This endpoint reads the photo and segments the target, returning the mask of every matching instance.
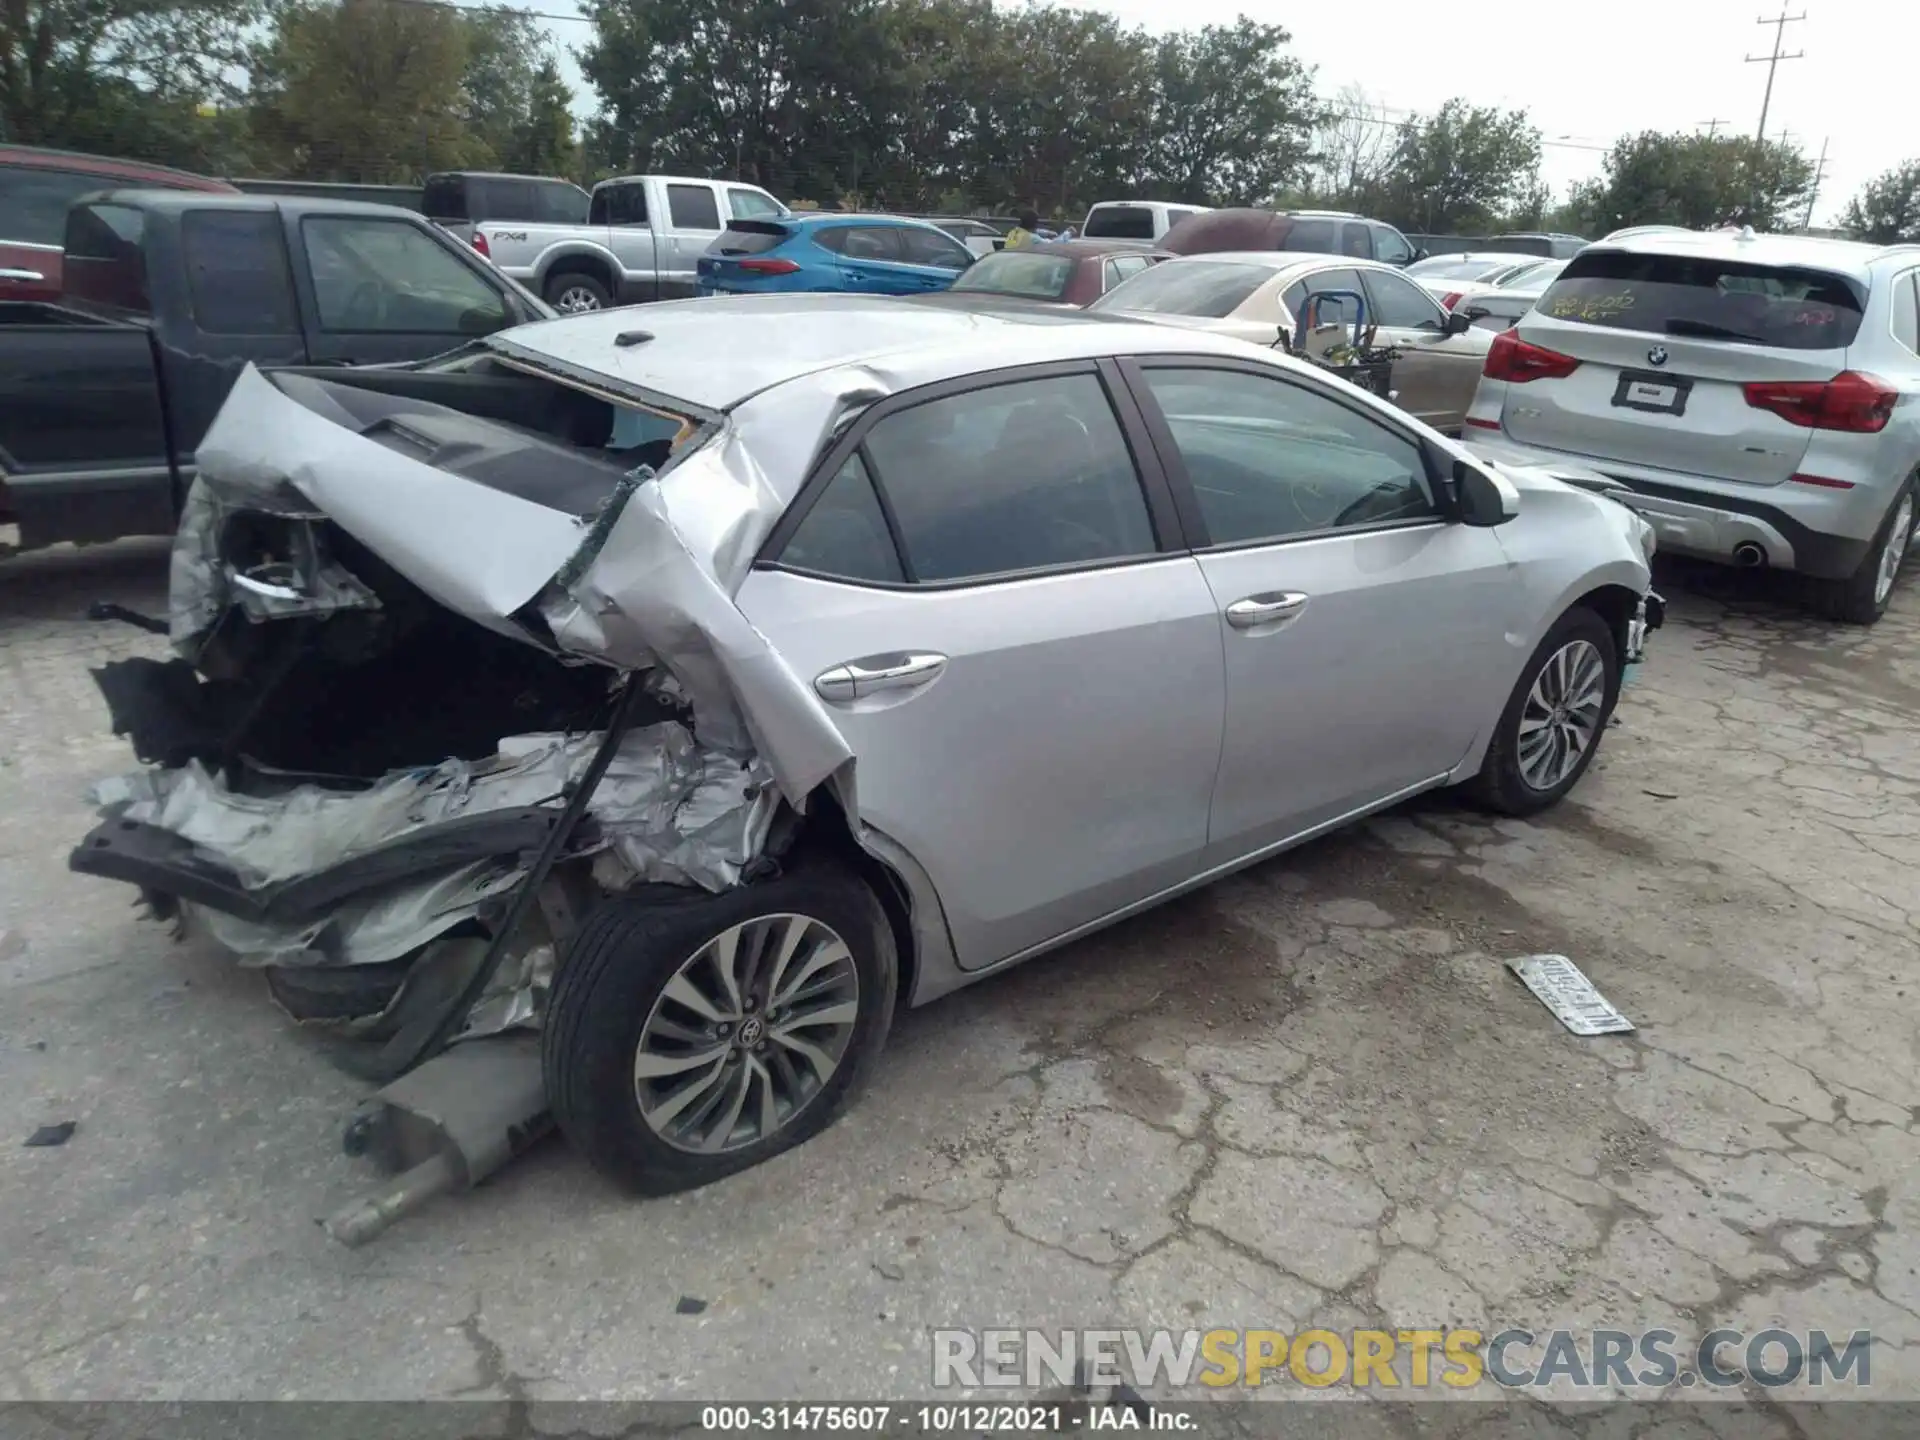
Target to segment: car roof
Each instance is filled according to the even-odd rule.
[[[1426,261],[1417,263],[1438,262],[1454,262],[1493,263],[1517,265],[1535,263],[1544,263],[1553,257],[1540,256],[1516,252],[1470,252],[1449,252],[1428,256]]]
[[[1157,250],[1150,241],[1098,238],[1046,242],[1010,251],[996,251],[997,255],[1030,253],[1049,254],[1072,258],[1082,258],[1117,254],[1162,255],[1168,253]]]
[[[1113,354],[1210,351],[1242,352],[1238,342],[1148,321],[1039,307],[1016,310],[940,307],[890,297],[803,292],[736,296],[722,303],[701,299],[662,302],[644,307],[597,311],[528,324],[486,338],[485,345],[577,374],[619,382],[631,389],[722,412],[770,388],[819,372],[884,362],[910,385],[1020,365],[1096,358]],[[646,334],[645,342],[617,345],[615,339],[628,331]]]
[[[775,224],[798,225],[816,228],[845,224],[896,226],[903,228],[940,229],[934,221],[886,213],[797,212],[792,215],[774,218]]]
[[[99,175],[108,182],[166,181],[169,188],[194,190],[211,193],[237,193],[237,188],[226,181],[169,166],[52,148],[6,144],[0,146],[0,165],[28,168],[64,169]]]
[[[330,216],[360,214],[386,218],[398,214],[428,223],[418,211],[396,205],[323,197],[249,193],[211,193],[129,186],[104,186],[97,200],[109,203],[134,203],[149,211],[274,209],[288,214],[322,213]]]
[[[1815,268],[1842,273],[1864,281],[1875,263],[1903,252],[1920,253],[1915,247],[1883,246],[1855,241],[1812,236],[1765,234],[1746,229],[1700,231],[1647,227],[1597,242],[1582,253],[1615,252],[1685,256],[1724,261],[1737,261],[1770,266]]]
[[[1329,268],[1348,268],[1403,273],[1399,268],[1380,261],[1326,252],[1284,251],[1220,251],[1186,255],[1175,255],[1164,263],[1168,265],[1210,262],[1222,262],[1256,266],[1270,271],[1276,275],[1287,272]]]
[[[467,179],[493,179],[527,181],[563,185],[576,189],[580,188],[573,182],[562,177],[539,175],[522,172],[502,172],[478,170],[448,170],[432,172],[425,177],[428,181],[452,177]]]

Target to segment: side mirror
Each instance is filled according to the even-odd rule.
[[[1494,472],[1462,460],[1456,460],[1452,468],[1453,484],[1460,520],[1467,525],[1488,528],[1507,523],[1518,516],[1520,504],[1519,492],[1508,480]]]
[[[1415,249],[1412,259],[1416,262],[1430,258],[1429,252],[1425,247]]]
[[[1474,315],[1456,309],[1448,313],[1444,327],[1444,334],[1449,337],[1462,334],[1472,328]]]

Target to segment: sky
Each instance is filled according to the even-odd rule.
[[[1543,134],[1543,177],[1561,198],[1573,183],[1598,174],[1603,153],[1619,136],[1646,130],[1756,131],[1769,66],[1744,59],[1772,53],[1776,28],[1755,22],[1782,13],[1778,0],[1591,0],[1575,7],[1427,0],[1363,0],[1342,4],[1250,0],[1067,0],[1153,31],[1231,22],[1241,14],[1289,29],[1297,57],[1313,67],[1323,96],[1356,83],[1391,114],[1431,110],[1456,95],[1476,104],[1525,109]],[[1910,0],[1801,0],[1783,13],[1806,17],[1785,27],[1780,61],[1766,122],[1769,138],[1785,137],[1816,160],[1826,144],[1826,161],[1814,212],[1816,225],[1831,224],[1864,182],[1920,152],[1920,131],[1910,121],[1915,67],[1920,61],[1920,5]],[[550,21],[547,25],[563,54],[590,38],[587,25]],[[594,106],[569,53],[565,64],[583,114]],[[531,7],[560,15],[571,11],[569,0],[539,0]]]

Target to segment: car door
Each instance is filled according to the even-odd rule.
[[[1505,636],[1510,567],[1495,534],[1446,520],[1425,444],[1355,395],[1253,362],[1158,356],[1125,363],[1216,604],[1226,663],[1227,714],[1209,835],[1208,865],[1220,864],[1327,825],[1437,779],[1457,765],[1501,704],[1510,656]]]
[[[515,323],[519,317],[505,287],[483,261],[422,222],[395,215],[311,212],[288,214],[296,286],[308,335],[308,354],[313,363],[371,364],[426,358]]]
[[[958,275],[973,263],[974,257],[961,242],[939,229],[901,227],[899,233],[901,248],[901,293],[947,290]]]
[[[1369,301],[1369,311],[1378,327],[1376,343],[1395,347],[1399,353],[1393,363],[1392,384],[1397,405],[1445,434],[1458,434],[1477,386],[1491,338],[1483,329],[1449,335],[1446,311],[1421,286],[1395,271],[1367,267],[1362,273]]]
[[[609,248],[620,268],[621,290],[614,298],[619,302],[661,299],[657,259],[658,247],[648,203],[648,184],[644,180],[603,184],[592,192],[589,213],[590,238]]]
[[[828,229],[819,236],[819,243],[840,256],[836,267],[844,290],[864,293],[893,294],[901,292],[902,251],[899,226],[854,225]]]
[[[670,226],[664,234],[655,229],[659,295],[662,299],[690,296],[697,292],[697,262],[723,229],[716,187],[703,182],[675,182],[666,184]]]
[[[1373,238],[1374,258],[1384,263],[1398,267],[1403,267],[1412,263],[1415,257],[1414,248],[1396,228],[1378,222],[1369,222]]]
[[[999,372],[904,394],[877,405],[834,447],[780,525],[737,596],[741,609],[820,696],[856,755],[855,782],[862,819],[911,853],[937,885],[961,965],[977,969],[1074,930],[1192,877],[1204,849],[1225,701],[1216,604],[1195,560],[1178,549],[1177,528],[1151,445],[1124,429],[1100,368],[1084,363]]]

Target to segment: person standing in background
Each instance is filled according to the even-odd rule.
[[[1004,248],[1009,249],[1021,249],[1030,247],[1039,241],[1039,223],[1037,211],[1030,207],[1019,212],[1018,223],[1007,235]]]

